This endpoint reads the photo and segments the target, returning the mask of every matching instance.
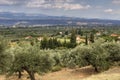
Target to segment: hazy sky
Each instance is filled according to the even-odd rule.
[[[19,12],[30,13],[44,14],[59,16],[68,16],[75,17],[90,18],[94,18],[111,19],[119,19],[120,21],[120,0],[0,0],[0,12],[11,12],[15,13]]]

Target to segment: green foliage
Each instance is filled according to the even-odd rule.
[[[3,39],[5,38],[0,36],[0,73],[2,73],[8,71],[11,61],[12,56],[5,50],[8,48],[8,43],[6,39]]]
[[[66,43],[66,47],[69,48],[75,48],[77,46],[76,39],[76,30],[74,29],[72,29],[70,38],[70,42],[68,43]]]
[[[94,43],[94,34],[92,32],[90,35],[90,39],[89,39],[91,43]]]
[[[60,40],[57,40],[58,39],[53,37],[53,38],[49,38],[49,39],[45,38],[41,41],[41,46],[40,45],[41,49],[55,49],[60,47],[73,48],[77,46],[77,43],[76,43],[76,37],[73,38],[71,35],[72,38],[71,38],[71,42],[67,42],[65,39],[63,43],[62,42],[60,42]],[[74,39],[73,41],[72,39]],[[75,41],[74,40],[75,40]]]
[[[53,58],[48,53],[44,51],[40,51],[39,49],[34,46],[23,46],[25,47],[20,47],[16,49],[15,48],[14,54],[14,58],[13,65],[11,67],[11,72],[15,72],[20,71],[20,72],[24,70],[30,75],[31,80],[35,80],[34,74],[37,73],[42,72],[46,72],[50,70],[51,70],[52,67],[54,62]]]
[[[62,58],[63,61],[61,62],[63,63],[65,67],[73,68],[75,67],[79,67],[77,66],[81,67],[89,65],[92,65],[95,69],[95,71],[99,72],[109,69],[110,65],[111,64],[109,59],[108,59],[110,55],[109,55],[108,51],[106,51],[101,45],[101,41],[100,43],[96,41],[98,43],[95,43],[90,46],[79,46],[74,49],[71,51],[63,55]]]
[[[72,56],[75,60],[74,59],[75,62],[74,63],[80,67],[86,66],[90,63],[88,63],[88,58],[89,56],[88,55],[90,54],[90,50],[91,50],[89,47],[85,46],[78,46],[78,47],[71,51],[71,58]]]
[[[67,35],[69,34],[69,31],[67,29],[64,34]]]
[[[94,34],[99,31],[96,29],[92,29],[92,31],[90,31]]]
[[[63,51],[61,51],[61,64],[63,67],[67,67],[68,65],[69,60],[70,62],[69,58],[70,52],[67,50]]]
[[[61,66],[57,65],[58,66],[54,66],[52,69],[52,72],[60,71],[62,68]]]
[[[76,30],[74,28],[71,33],[70,42],[72,43],[76,43]]]
[[[90,55],[89,53],[89,62],[95,69],[95,71],[99,72],[109,69],[110,63],[108,60],[108,56],[109,57],[107,50],[106,52],[105,49],[98,43],[96,43],[92,45],[92,50]]]
[[[114,37],[112,37],[107,35],[102,37],[104,38],[106,42],[111,42],[115,40]]]
[[[77,47],[69,52],[68,50],[68,52],[64,52],[64,54],[62,56],[62,63],[64,67],[66,67],[73,68],[78,66],[79,67],[87,66],[89,64],[88,61],[87,61],[89,56],[87,55],[89,54],[91,49],[88,47],[84,46],[81,46]]]
[[[58,47],[61,47],[62,46],[61,42],[56,39],[58,38],[49,38],[51,39],[44,38],[41,42],[41,47],[40,45],[41,49],[54,49]]]
[[[43,49],[47,49],[48,47],[48,41],[46,37],[45,36],[41,42],[41,46],[39,46]]]
[[[77,33],[81,36],[83,36],[83,32],[81,28],[77,30]]]
[[[88,45],[88,35],[86,34],[85,40],[85,44]]]
[[[101,46],[108,52],[110,56],[109,55],[109,60],[113,62],[118,61],[116,62],[120,61],[120,45],[118,43],[108,42],[110,43],[106,43]]]
[[[66,47],[69,48],[75,48],[77,45],[77,43],[73,43],[70,42],[66,43]]]

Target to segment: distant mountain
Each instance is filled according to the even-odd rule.
[[[0,15],[0,19],[16,19],[14,20],[23,19],[21,20],[26,19],[34,19],[43,18],[47,18],[48,16],[47,15],[39,14],[40,15],[36,14],[29,14],[21,13],[17,13],[5,12],[1,12]]]
[[[8,25],[6,26],[17,25],[22,24],[22,25],[26,24],[24,25],[80,25],[95,24],[99,24],[114,25],[120,25],[120,20],[110,20],[98,19],[94,19],[78,18],[73,17],[59,16],[52,16],[41,14],[30,14],[20,13],[4,12],[0,12],[0,25]]]
[[[5,12],[0,12],[0,19],[7,19],[11,20],[9,19],[20,20],[33,20],[33,19],[37,20],[46,19],[61,19],[65,18],[69,19],[69,17],[59,16],[50,16],[43,14],[29,14],[25,13],[27,14],[23,13],[19,13]]]

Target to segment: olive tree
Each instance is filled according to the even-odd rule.
[[[67,67],[71,67],[72,66],[73,66],[74,63],[74,61],[73,64],[71,64],[71,60],[72,62],[73,60],[72,59],[70,55],[70,52],[65,52],[61,55],[62,57],[61,58],[62,66],[66,68]],[[70,64],[72,65],[71,66],[70,65]]]
[[[25,47],[21,47],[17,50],[15,52],[13,64],[11,68],[11,71],[15,72],[18,71],[20,72],[24,70],[25,71],[27,72],[30,77],[31,80],[35,80],[35,76],[34,75],[35,73],[46,72],[52,68],[53,62],[54,61],[48,53],[44,51],[40,51],[39,49],[34,46],[29,46]]]
[[[105,42],[107,43],[102,44],[102,47],[108,52],[110,56],[109,55],[109,60],[113,62],[115,61],[119,62],[117,61],[120,61],[120,45],[117,43],[109,42]]]
[[[9,66],[11,62],[11,55],[7,53],[8,44],[7,40],[3,37],[0,36],[0,74],[2,72],[6,72],[9,68]]]
[[[90,53],[91,48],[87,46],[79,46],[75,48],[70,51],[68,51],[68,52],[63,54],[62,57],[62,63],[63,63],[65,67],[73,68],[77,67],[81,67],[89,65],[88,61],[88,57],[90,56],[88,56]]]
[[[77,47],[71,51],[71,56],[74,60],[74,62],[77,66],[82,67],[89,65],[88,61],[88,57],[90,56],[88,56],[90,53],[91,48],[88,46],[79,46]]]
[[[108,59],[109,55],[108,54],[106,50],[105,52],[105,50],[100,44],[96,43],[90,47],[92,47],[91,53],[90,51],[89,57],[88,60],[89,58],[89,63],[94,67],[96,72],[99,72],[109,69],[110,64],[108,63],[110,63]]]

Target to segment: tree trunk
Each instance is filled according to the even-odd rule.
[[[95,67],[95,71],[98,72],[99,72],[97,67]]]
[[[18,71],[18,78],[20,79],[22,76],[21,71]]]
[[[29,75],[31,80],[35,80],[35,77],[33,72],[28,73]]]
[[[32,71],[27,70],[29,69],[25,69],[29,75],[29,76],[31,80],[35,80],[34,72]]]

